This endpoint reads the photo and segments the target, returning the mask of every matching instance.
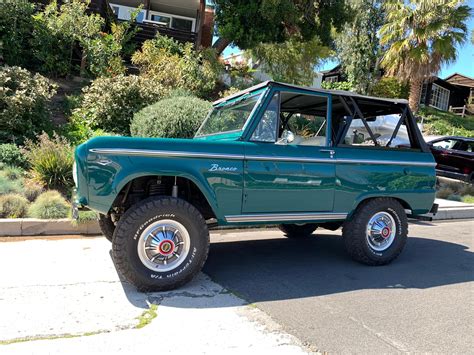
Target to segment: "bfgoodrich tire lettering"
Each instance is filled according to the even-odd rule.
[[[284,233],[286,237],[291,238],[303,238],[308,237],[317,229],[318,225],[316,224],[304,224],[300,225],[296,224],[282,224],[278,226],[280,230]]]
[[[345,222],[343,228],[343,237],[346,250],[354,260],[369,265],[384,265],[389,263],[395,259],[402,251],[406,243],[408,231],[408,227],[407,218],[404,209],[398,201],[390,198],[376,198],[363,203],[358,208],[351,219]],[[386,246],[373,247],[374,243],[368,230],[374,218],[386,218],[387,222],[386,227],[382,222],[381,230],[386,238],[393,236],[393,239],[388,239]]]
[[[145,200],[129,209],[121,218],[118,223],[113,238],[113,258],[118,270],[124,277],[141,291],[160,291],[174,289],[190,281],[202,268],[207,258],[209,246],[209,233],[204,219],[195,207],[183,200],[169,197],[159,198],[154,197]],[[138,253],[139,242],[151,225],[160,225],[161,221],[176,221],[175,225],[184,227],[186,232],[189,236],[186,255],[177,264],[175,268],[160,272],[159,267],[153,270],[150,265],[142,262],[143,256]],[[166,249],[169,250],[169,244]]]

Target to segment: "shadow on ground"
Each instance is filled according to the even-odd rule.
[[[276,230],[274,239],[266,239],[212,242],[208,259],[203,270],[211,279],[249,302],[256,302],[293,299],[347,292],[364,289],[388,289],[413,288],[422,289],[465,282],[474,281],[474,255],[463,245],[420,237],[410,237],[403,253],[390,265],[375,267],[365,266],[351,260],[344,250],[342,238],[337,235],[319,235],[303,240],[295,240],[284,238]],[[201,276],[182,288],[169,292],[148,293],[147,298],[154,301],[177,296],[196,298],[210,298],[222,292],[214,288]],[[143,295],[127,282],[122,282],[125,293],[131,303],[143,308]],[[180,302],[175,307],[220,307],[242,305],[238,302],[226,302],[221,305],[211,302]]]
[[[204,270],[214,281],[235,292],[250,302],[257,302],[300,298],[346,292],[363,289],[414,288],[422,289],[465,282],[474,281],[474,255],[463,245],[418,237],[410,237],[403,253],[390,265],[375,267],[366,266],[352,261],[344,251],[342,238],[337,235],[319,235],[305,240],[293,240],[281,238],[260,240],[247,240],[212,243],[208,260]],[[275,237],[280,236],[279,232],[275,232]]]

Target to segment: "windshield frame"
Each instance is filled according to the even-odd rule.
[[[221,101],[214,105],[196,132],[193,138],[200,138],[213,136],[227,134],[231,133],[244,132],[253,118],[256,112],[261,105],[267,89],[266,87],[262,88],[256,88],[255,90],[244,92],[240,95],[236,97],[231,97],[227,100]],[[258,98],[255,104],[249,114],[243,126],[239,129],[225,131],[221,131],[213,133],[203,134],[198,134],[201,130],[207,123],[215,109],[223,108],[227,106],[231,105],[235,103],[238,104],[243,101],[252,98],[258,96]]]

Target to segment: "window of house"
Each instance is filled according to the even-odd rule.
[[[331,83],[339,81],[338,80],[338,76],[336,75],[334,76],[329,76],[324,79],[325,82],[331,82]]]
[[[117,6],[111,6],[112,9],[115,16],[118,17],[120,8]]]
[[[172,23],[171,27],[175,29],[185,31],[189,31],[189,32],[193,30],[193,21],[188,19],[172,17]]]
[[[430,105],[441,110],[447,111],[449,106],[449,101],[450,91],[438,85],[433,83],[432,86],[431,92]]]
[[[155,14],[151,15],[151,21],[158,23],[156,24],[162,25],[168,27],[170,27],[171,19],[171,17],[164,16],[162,15]]]

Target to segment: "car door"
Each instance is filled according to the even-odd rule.
[[[458,172],[459,170],[456,163],[457,158],[452,154],[456,152],[454,150],[461,146],[461,141],[457,139],[451,138],[444,138],[446,139],[438,140],[432,143],[433,151],[434,156],[437,163],[437,168],[443,170]]]
[[[281,121],[283,117],[280,108],[280,103],[285,94],[289,99],[292,94],[276,92],[270,102],[252,136],[245,146],[244,175],[243,213],[266,213],[329,212],[333,210],[335,172],[334,157],[331,149],[327,147],[327,131],[329,95],[306,95],[303,100],[310,103],[312,99],[322,103],[324,100],[324,116],[317,118],[326,120],[326,127],[318,136],[314,136],[301,141],[300,135],[293,134],[293,139],[283,135],[289,135],[288,131],[284,132]],[[290,109],[297,110],[297,103]]]

